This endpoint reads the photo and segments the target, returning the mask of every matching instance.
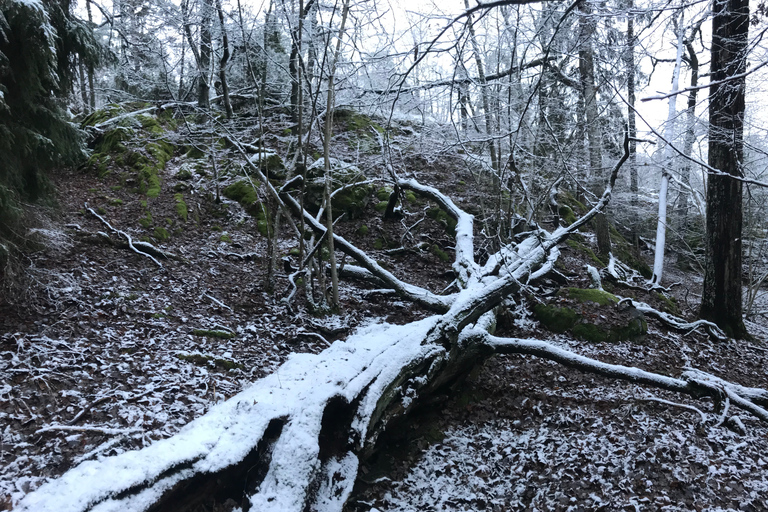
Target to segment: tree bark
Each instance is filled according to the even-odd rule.
[[[211,28],[211,17],[212,5],[211,0],[202,0],[201,7],[200,39],[199,66],[198,101],[198,108],[207,109],[210,107],[210,94],[209,73],[211,62],[212,45]]]
[[[580,33],[579,68],[581,84],[581,92],[584,109],[584,119],[586,126],[590,172],[588,179],[592,193],[599,194],[604,184],[604,178],[602,168],[602,139],[598,119],[597,93],[595,84],[594,65],[594,54],[592,43],[596,22],[592,15],[592,11],[588,1],[579,3],[579,23]],[[609,226],[605,214],[601,212],[595,217],[594,226],[597,242],[598,253],[607,257],[611,250],[611,244]]]
[[[492,168],[495,173],[500,174],[500,166],[497,145],[493,137],[493,116],[491,110],[488,87],[485,75],[484,66],[476,36],[474,26],[471,15],[467,16],[467,27],[473,51],[474,58],[478,69],[478,80],[481,92],[485,123],[485,129],[489,144],[491,163]],[[468,0],[464,0],[465,9],[469,10],[469,4]]]
[[[695,139],[695,129],[696,119],[695,110],[697,101],[699,66],[698,59],[691,41],[686,41],[686,47],[688,55],[687,61],[691,71],[690,84],[691,89],[688,96],[686,115],[686,129],[683,150],[684,155],[692,156]],[[677,231],[684,237],[687,230],[688,208],[690,182],[691,164],[690,160],[686,159],[683,164],[681,171],[681,180],[683,184],[680,190],[676,215],[677,221]]]
[[[743,128],[745,108],[745,78],[749,21],[749,0],[714,0],[713,8],[710,99],[708,165],[734,177],[743,177]],[[724,175],[709,174],[707,187],[706,251],[705,274],[700,317],[717,323],[727,334],[736,338],[748,337],[742,318],[742,182]]]
[[[230,99],[229,90],[226,74],[226,66],[229,60],[230,56],[229,42],[225,24],[224,16],[221,4],[221,0],[216,0],[216,4],[222,35],[222,56],[219,63],[219,75],[221,83],[223,98],[226,114],[228,119],[232,119],[233,115],[233,112]]]
[[[636,100],[635,87],[636,76],[635,61],[635,48],[636,42],[634,32],[634,15],[632,11],[634,7],[634,0],[628,0],[627,11],[627,29],[626,33],[627,47],[625,58],[625,63],[627,74],[627,98],[628,106],[627,111],[628,129],[630,140],[628,165],[629,169],[632,216],[631,228],[632,232],[632,244],[637,248],[639,240],[638,228],[636,220],[636,213],[639,213],[639,202],[638,197],[639,187],[638,178],[636,141],[637,135],[635,105]]]
[[[659,192],[658,214],[653,273],[651,283],[660,284],[663,276],[667,226],[667,201],[669,181],[669,174],[672,164],[674,153],[671,146],[674,135],[674,123],[676,115],[677,93],[679,89],[679,78],[684,46],[682,22],[684,13],[680,11],[674,23],[677,34],[677,46],[675,63],[672,80],[672,94],[668,100],[668,114],[665,132],[667,143],[664,154],[664,163],[662,169],[662,177]]]

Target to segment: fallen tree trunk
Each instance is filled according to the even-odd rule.
[[[17,510],[33,512],[217,510],[222,505],[260,512],[340,511],[352,490],[360,461],[372,454],[378,438],[394,418],[401,417],[495,352],[513,352],[545,357],[582,370],[693,395],[725,399],[768,422],[768,413],[760,406],[767,393],[737,386],[701,373],[689,372],[675,379],[630,367],[604,364],[539,340],[502,339],[491,335],[495,309],[506,297],[519,293],[524,283],[549,272],[558,256],[558,244],[606,206],[624,155],[613,171],[608,188],[591,212],[570,226],[550,233],[538,229],[517,246],[506,246],[481,267],[474,260],[472,245],[472,219],[435,189],[404,181],[399,184],[432,198],[457,218],[457,269],[460,292],[450,296],[440,296],[400,281],[363,253],[334,233],[337,246],[360,263],[354,274],[373,277],[402,296],[441,313],[404,326],[372,325],[316,355],[296,354],[276,371],[184,427],[178,434],[138,451],[83,463],[25,497]],[[275,197],[322,235],[325,227],[300,209],[289,195],[279,193],[265,180]]]

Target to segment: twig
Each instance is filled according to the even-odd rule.
[[[135,246],[131,237],[129,234],[121,230],[115,228],[107,221],[85,203],[85,207],[91,214],[97,218],[113,232],[126,238],[129,248],[136,253],[147,257],[153,261],[158,267],[163,268],[163,266],[155,257],[148,253],[140,250]]]
[[[87,426],[78,426],[54,424],[41,428],[35,432],[36,435],[47,432],[55,432],[59,431],[66,432],[85,432],[98,433],[106,435],[110,435],[129,434],[142,431],[143,430],[138,428],[118,429],[105,427]]]
[[[667,405],[685,409],[694,412],[698,413],[701,419],[701,423],[703,424],[707,422],[707,418],[705,413],[696,407],[690,405],[674,402],[653,396],[648,397],[640,398],[640,400],[656,402]]]

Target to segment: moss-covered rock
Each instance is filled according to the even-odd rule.
[[[249,213],[254,216],[260,211],[261,206],[258,200],[257,188],[260,184],[257,182],[252,182],[248,180],[240,180],[229,185],[222,190],[224,196],[237,202]]]
[[[446,212],[442,209],[438,207],[433,207],[428,209],[427,209],[426,213],[428,217],[442,224],[445,228],[447,233],[451,235],[451,236],[455,236],[456,231],[455,230],[457,223],[457,221]]]
[[[594,289],[567,288],[559,292],[563,295],[582,303],[593,302],[601,306],[606,306],[612,304],[618,304],[619,300],[616,296],[602,290]]]
[[[647,333],[647,324],[642,314],[633,307],[628,307],[622,310],[618,309],[618,297],[601,290],[591,289],[567,288],[559,292],[559,303],[547,304],[537,304],[532,308],[534,316],[545,328],[556,333],[570,332],[574,337],[591,342],[612,342],[635,339]]]
[[[174,196],[175,202],[175,206],[177,214],[182,220],[186,222],[188,218],[188,210],[187,205],[184,199],[183,194],[177,192]]]
[[[604,256],[603,259],[597,256],[591,248],[579,241],[584,239],[580,236],[571,235],[571,237],[566,241],[566,245],[575,250],[585,255],[592,263],[602,267],[608,265],[608,256]]]
[[[532,309],[534,316],[541,324],[549,330],[555,333],[564,333],[573,327],[579,320],[579,315],[572,309],[568,307],[559,307],[554,305],[540,304],[535,304]]]
[[[433,244],[431,248],[431,252],[441,261],[446,262],[450,262],[451,258],[449,254],[441,249],[437,244]]]
[[[191,334],[198,336],[213,338],[226,339],[230,339],[235,337],[235,334],[229,331],[219,330],[193,329]]]
[[[155,227],[153,235],[156,240],[161,242],[164,241],[168,240],[170,237],[170,233],[164,228],[160,226],[156,227]]]
[[[286,168],[282,158],[276,153],[268,151],[264,151],[250,157],[250,161],[257,166],[271,179],[285,179],[287,175]]]
[[[653,274],[652,270],[639,253],[637,249],[624,238],[613,225],[610,225],[610,230],[612,245],[612,249],[614,254],[621,262],[638,271],[641,275],[647,279],[651,278]]]
[[[91,127],[120,115],[126,113],[125,109],[120,105],[116,104],[109,104],[101,108],[96,110],[86,117],[81,123],[81,127]]]
[[[355,166],[334,158],[330,159],[331,168],[332,190],[336,190],[345,186],[343,190],[336,192],[332,199],[333,214],[336,218],[343,213],[350,219],[360,218],[370,201],[373,190],[372,184],[365,183],[365,175]],[[310,211],[318,211],[323,201],[325,189],[324,166],[324,159],[319,159],[308,168],[308,181],[305,191],[305,204]]]

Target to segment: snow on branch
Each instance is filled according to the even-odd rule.
[[[205,415],[191,422],[173,437],[155,442],[146,448],[95,461],[86,461],[26,496],[16,510],[27,512],[137,511],[157,508],[178,509],[190,504],[190,495],[218,491],[227,485],[221,481],[223,471],[241,471],[247,481],[245,489],[240,478],[231,491],[235,500],[250,500],[251,510],[281,512],[304,511],[309,498],[319,505],[328,504],[327,510],[340,510],[353,485],[357,471],[357,450],[370,439],[369,427],[380,417],[380,399],[393,400],[393,388],[404,369],[421,363],[428,367],[445,352],[442,348],[423,344],[427,331],[436,323],[434,317],[404,326],[373,325],[317,354],[295,354],[275,373],[256,382],[229,400],[215,406]],[[258,465],[269,467],[267,472],[250,471]]]
[[[142,255],[152,260],[158,267],[162,268],[164,266],[151,254],[165,254],[150,244],[143,242],[139,243],[139,242],[134,243],[131,236],[127,233],[121,230],[116,229],[107,221],[85,203],[85,208],[94,216],[104,224],[106,225],[109,230],[125,238],[130,249],[137,254]],[[150,246],[152,250],[149,249]]]
[[[710,335],[718,339],[723,340],[727,339],[727,335],[714,323],[706,320],[698,320],[693,322],[689,322],[668,313],[657,310],[645,303],[626,298],[622,298],[620,303],[627,302],[640,312],[644,314],[654,316],[673,329],[680,331],[692,331],[701,328],[705,328]]]
[[[586,357],[544,341],[536,339],[506,338],[496,337],[481,329],[471,328],[463,331],[460,338],[465,344],[474,343],[484,345],[499,353],[512,353],[532,355],[557,362],[566,366],[591,373],[690,395],[696,398],[707,396],[720,400],[726,397],[735,405],[751,413],[763,421],[768,422],[768,412],[755,402],[759,400],[765,400],[768,395],[766,391],[737,385],[698,371],[686,371],[681,378],[675,378],[643,370],[635,367],[605,363],[591,358]]]
[[[455,250],[456,258],[453,268],[457,272],[460,284],[466,285],[472,276],[478,272],[479,268],[474,259],[474,246],[473,239],[474,235],[473,222],[474,217],[461,209],[448,197],[435,188],[423,185],[414,179],[405,180],[401,179],[396,183],[400,188],[412,190],[434,201],[456,221],[456,238]]]
[[[440,296],[420,287],[400,280],[391,273],[379,265],[374,259],[339,235],[334,232],[333,237],[335,246],[354,259],[366,270],[372,275],[397,292],[400,296],[418,304],[432,311],[441,312],[447,311],[454,298],[453,296]],[[297,216],[303,215],[306,224],[315,232],[324,236],[326,232],[326,227],[306,211],[302,209],[298,202],[289,194],[284,192],[280,196],[281,201]]]

